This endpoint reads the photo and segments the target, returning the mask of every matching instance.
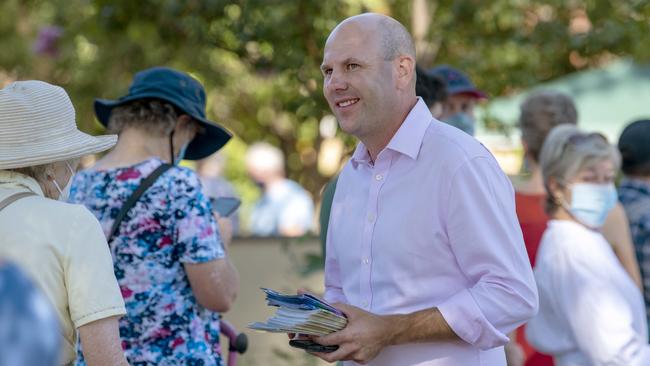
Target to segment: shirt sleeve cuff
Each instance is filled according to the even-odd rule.
[[[326,289],[324,296],[325,301],[331,304],[332,303],[347,303],[347,300],[344,295],[342,291],[338,290],[330,289]]]
[[[75,327],[78,328],[82,326],[98,320],[107,318],[115,316],[122,316],[126,314],[126,309],[122,306],[114,307],[100,311],[94,312],[80,317],[79,319],[73,320]]]
[[[508,337],[489,323],[476,303],[469,290],[465,289],[456,294],[446,301],[437,307],[445,320],[451,328],[462,340],[483,350],[505,345],[509,341]]]

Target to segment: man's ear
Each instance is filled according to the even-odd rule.
[[[411,56],[405,55],[401,55],[396,59],[397,77],[397,83],[398,89],[404,89],[408,87],[411,83],[415,81],[415,60]]]
[[[531,159],[530,153],[529,150],[528,144],[523,138],[519,140],[521,144],[523,149],[523,155],[524,159]]]
[[[520,143],[521,143],[525,154],[526,153],[528,152],[528,145],[526,141],[522,138],[521,140],[520,138]]]

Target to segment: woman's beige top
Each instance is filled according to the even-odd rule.
[[[22,267],[40,287],[57,312],[61,327],[62,337],[61,363],[65,364],[74,360],[77,337],[76,328],[103,318],[126,314],[124,304],[113,270],[112,259],[103,233],[97,220],[85,207],[45,198],[39,184],[33,179],[24,175],[0,170],[0,201],[17,192],[32,191],[38,195],[20,199],[0,211],[0,257],[7,258]]]

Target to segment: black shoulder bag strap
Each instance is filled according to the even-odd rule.
[[[143,180],[138,187],[127,200],[118,213],[112,226],[106,242],[110,243],[114,235],[117,231],[121,223],[130,209],[134,206],[142,195],[157,179],[161,175],[173,165],[164,163],[158,167]]]

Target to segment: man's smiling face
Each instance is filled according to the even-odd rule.
[[[377,129],[382,129],[386,109],[391,106],[385,102],[393,100],[396,92],[396,87],[393,75],[392,61],[387,61],[383,54],[379,38],[374,31],[351,21],[341,25],[331,33],[325,46],[323,62],[321,68],[324,77],[323,90],[324,94],[343,131],[359,138],[376,134]]]

